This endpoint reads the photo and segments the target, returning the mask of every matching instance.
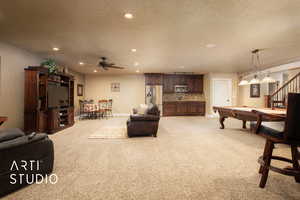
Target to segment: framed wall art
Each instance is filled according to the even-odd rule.
[[[83,88],[84,90],[83,86],[84,88],[83,84],[77,84],[77,96],[83,96]]]
[[[111,83],[111,91],[114,92],[120,92],[120,83]]]
[[[250,87],[250,97],[253,98],[259,98],[260,96],[260,84],[251,84]]]

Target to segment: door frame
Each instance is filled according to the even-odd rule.
[[[212,81],[212,95],[211,93],[212,99],[212,106],[214,106],[215,98],[214,91],[215,93],[215,81],[228,81],[230,90],[229,89],[230,96],[229,94],[230,98],[229,96],[230,100],[230,106],[234,105],[232,104],[233,86],[232,88],[233,83],[233,79],[229,78],[213,78]]]

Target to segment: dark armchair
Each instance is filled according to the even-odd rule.
[[[37,174],[42,176],[51,173],[53,168],[54,156],[53,142],[49,139],[47,135],[41,133],[37,134],[25,135],[21,130],[17,129],[11,129],[7,130],[0,131],[0,197],[5,195],[18,189],[32,182],[36,181]],[[39,166],[33,164],[31,166],[30,163],[35,161]],[[28,164],[24,168],[24,163]],[[24,176],[20,176],[21,173]]]
[[[263,155],[259,159],[260,166],[259,173],[261,173],[261,180],[259,186],[264,189],[267,181],[269,170],[285,175],[294,177],[296,182],[300,183],[300,166],[299,162],[300,158],[300,154],[298,150],[300,146],[300,94],[290,93],[288,96],[288,101],[287,112],[286,117],[281,118],[285,121],[283,129],[274,128],[262,123],[261,117],[262,118],[272,114],[262,113],[257,110],[257,115],[258,119],[257,124],[257,132],[261,135],[266,138],[266,142]],[[275,144],[285,144],[290,146],[291,150],[291,159],[285,157],[277,156],[273,156],[273,151]],[[292,166],[285,168],[281,168],[271,165],[271,160],[278,160],[290,163]]]
[[[141,136],[150,136],[157,137],[157,134],[160,117],[160,112],[157,106],[155,105],[150,108],[147,109],[146,114],[136,114],[130,115],[130,117],[127,122],[127,129],[128,137]]]

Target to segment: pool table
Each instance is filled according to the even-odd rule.
[[[219,120],[221,127],[219,128],[224,129],[225,127],[224,122],[226,118],[231,117],[240,120],[242,120],[243,124],[242,128],[246,129],[246,122],[249,121],[256,121],[258,120],[258,116],[256,111],[259,111],[264,113],[271,114],[272,115],[267,115],[262,118],[261,121],[283,121],[284,118],[286,114],[286,110],[284,109],[278,109],[264,108],[244,107],[231,107],[233,106],[228,107],[224,107],[214,106],[213,108],[214,112],[218,112],[220,117]]]

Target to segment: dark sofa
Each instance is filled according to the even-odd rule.
[[[130,117],[127,122],[127,129],[128,137],[141,136],[150,136],[157,137],[157,134],[160,117],[160,112],[157,106],[156,105],[149,107],[146,112],[146,114],[136,114],[130,115]]]
[[[47,135],[42,133],[36,134],[25,135],[21,130],[17,129],[11,129],[7,130],[0,131],[0,197],[12,192],[26,185],[28,181],[36,180],[36,174],[43,175],[49,174],[53,171],[54,153],[53,142],[49,139]],[[35,161],[39,163],[39,165],[37,168],[37,164],[33,164],[33,167],[31,168],[30,162],[32,162]],[[26,169],[23,168],[25,161],[27,165]],[[20,174],[24,174],[21,179]]]

